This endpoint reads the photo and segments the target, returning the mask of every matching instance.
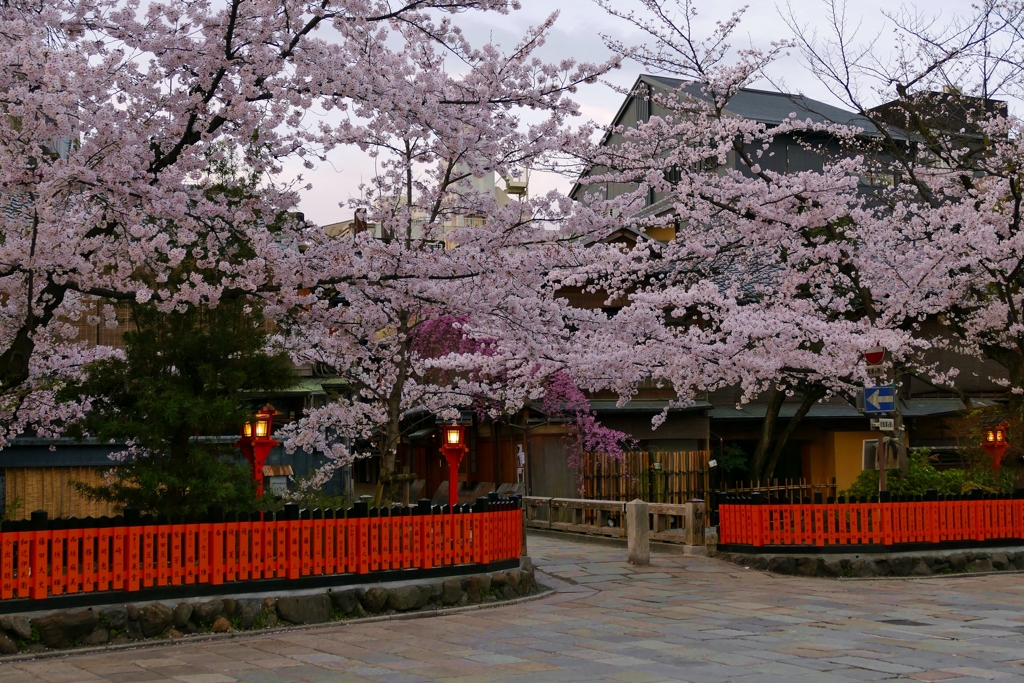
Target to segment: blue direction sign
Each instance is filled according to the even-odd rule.
[[[877,414],[893,412],[896,410],[896,387],[890,385],[886,386],[864,387],[864,414]]]

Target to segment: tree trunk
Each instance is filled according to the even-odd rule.
[[[815,385],[805,391],[803,399],[794,416],[789,421],[787,425],[776,441],[764,470],[764,480],[770,480],[779,461],[781,454],[789,439],[795,431],[801,421],[813,406],[818,401],[826,394],[825,389],[819,385]]]
[[[777,422],[779,413],[785,398],[785,393],[780,387],[776,386],[771,391],[764,420],[762,424],[761,436],[755,450],[751,470],[752,479],[758,482],[762,482],[762,473],[766,470],[765,466],[769,448],[772,442],[774,428]]]
[[[399,371],[388,395],[388,419],[381,447],[381,464],[374,499],[374,506],[380,507],[386,499],[390,499],[392,479],[395,469],[396,454],[401,436],[402,400],[405,382],[408,378],[409,342],[409,314],[399,313],[396,333],[406,340],[401,351],[405,361],[399,365]]]

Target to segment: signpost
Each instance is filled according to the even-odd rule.
[[[864,387],[864,405],[863,410],[865,414],[884,414],[896,411],[896,388],[891,385],[883,385],[885,386]]]
[[[887,377],[887,367],[883,365],[887,357],[886,347],[877,346],[864,351],[863,355],[867,365],[867,376],[881,380],[880,386],[864,386],[859,407],[865,415],[874,416],[892,415],[889,417],[881,417],[871,420],[871,429],[879,432],[877,441],[876,458],[879,474],[879,491],[887,490],[888,443],[896,443],[897,459],[902,470],[906,475],[907,465],[903,435],[903,421],[898,399],[897,387],[892,384],[885,384]],[[883,435],[887,432],[893,435],[892,439],[888,439]]]

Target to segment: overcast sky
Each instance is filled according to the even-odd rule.
[[[494,13],[469,13],[459,16],[459,23],[476,45],[492,40],[508,48],[515,44],[527,27],[540,23],[551,11],[559,10],[560,16],[540,57],[552,61],[570,57],[580,61],[600,62],[610,55],[601,38],[601,34],[610,34],[630,45],[644,39],[628,25],[607,15],[590,0],[521,0],[522,10],[506,16]],[[303,171],[303,178],[313,184],[313,189],[304,193],[300,207],[309,219],[321,225],[351,218],[352,210],[345,205],[348,199],[358,196],[358,186],[373,175],[373,163],[354,149],[336,151],[328,163],[320,164],[314,171]],[[761,47],[790,35],[775,3],[765,2],[746,3],[739,0],[706,0],[698,3],[699,19],[708,28],[702,34],[709,34],[715,21],[727,18],[732,11],[750,5],[733,42],[734,47],[743,47],[748,43]],[[781,77],[789,91],[835,103],[825,88],[812,77],[795,54],[778,61],[773,77]],[[608,124],[622,102],[622,96],[603,83],[582,88],[576,97],[585,116],[601,124]],[[849,18],[861,21],[861,35],[867,40],[885,27],[882,11],[897,8],[896,3],[882,0],[858,0],[848,8]],[[803,23],[825,29],[824,8],[819,0],[791,0]],[[929,14],[944,16],[969,11],[969,0],[930,0],[918,5]],[[627,63],[624,68],[611,74],[608,80],[621,87],[628,87],[642,71],[637,63]],[[552,187],[568,190],[571,181],[548,176],[531,179],[531,192],[546,191]],[[884,50],[889,34],[885,32],[880,45]],[[626,8],[631,0],[615,0]],[[296,164],[291,170],[297,174],[300,170]],[[766,82],[759,87],[771,88]]]

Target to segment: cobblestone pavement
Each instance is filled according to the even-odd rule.
[[[547,575],[537,577],[559,592],[541,601],[435,618],[328,626],[282,634],[245,636],[228,640],[158,646],[0,665],[0,683],[159,682],[173,683],[374,682],[384,683],[449,682],[616,681],[634,683],[663,681],[764,683],[779,682],[835,683],[872,680],[969,681],[1024,681],[1024,575],[1012,574],[901,580],[845,581],[771,576],[705,558],[654,554],[651,567],[637,569],[625,564],[623,548],[530,537],[530,551],[536,565]]]

